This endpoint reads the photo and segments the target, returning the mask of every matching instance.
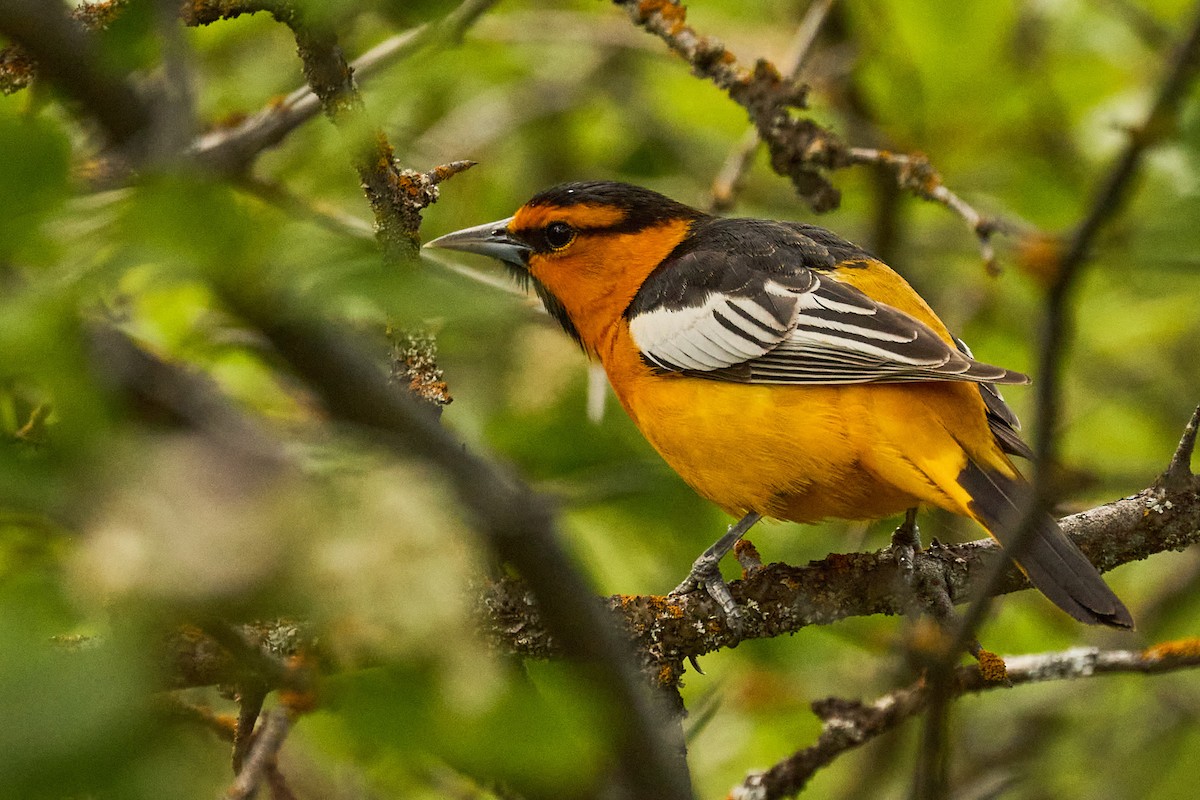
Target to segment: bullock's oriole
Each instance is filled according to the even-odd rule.
[[[928,503],[974,519],[1002,543],[1014,526],[1028,488],[1007,455],[1030,455],[1016,431],[1017,422],[993,384],[1026,383],[1027,376],[976,361],[902,277],[869,253],[822,228],[804,223],[714,217],[642,188],[611,181],[564,184],[536,195],[510,218],[448,234],[428,245],[497,257],[534,288],[551,314],[604,367],[619,401],[657,451],[700,494],[742,520],[695,564],[680,592],[703,585],[729,609],[730,599],[715,564],[760,516],[810,523],[826,518],[874,519]],[[1038,523],[1019,564],[1036,587],[1076,620],[1130,628],[1131,614],[1049,515]]]

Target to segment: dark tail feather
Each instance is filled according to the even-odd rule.
[[[1079,621],[1090,624],[1102,624],[1118,628],[1133,628],[1133,620],[1127,608],[1105,583],[1097,569],[1065,534],[1055,521],[1048,515],[1036,524],[1022,550],[1018,565],[1037,589],[1063,610]],[[971,510],[1003,547],[1007,545],[1021,519],[1030,488],[1023,480],[1008,477],[970,462],[959,475],[958,482],[972,497]]]

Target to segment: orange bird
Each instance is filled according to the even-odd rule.
[[[498,258],[535,289],[552,316],[603,366],[622,406],[656,450],[695,490],[741,521],[698,559],[677,593],[704,586],[732,617],[738,613],[716,565],[762,516],[807,523],[829,518],[876,519],[927,503],[972,518],[1003,544],[1019,518],[1029,490],[1008,455],[1031,455],[994,384],[1028,383],[1026,375],[976,361],[904,279],[866,251],[823,228],[805,223],[713,217],[644,188],[613,182],[563,184],[540,193],[507,219],[441,236],[427,245]],[[1020,555],[1019,565],[1037,588],[1063,610],[1081,622],[1131,628],[1132,617],[1098,572],[1050,516],[1039,521]]]

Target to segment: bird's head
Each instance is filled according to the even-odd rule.
[[[605,331],[619,320],[644,280],[688,234],[703,213],[647,189],[616,182],[585,182],[563,184],[539,193],[508,218],[450,233],[427,243],[427,247],[450,249],[489,256],[505,263],[520,281],[532,284],[549,311],[567,331],[591,351],[595,349]]]

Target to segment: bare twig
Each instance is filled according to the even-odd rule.
[[[170,715],[183,719],[197,722],[225,741],[234,742],[237,720],[230,715],[217,714],[207,706],[194,704],[186,701],[173,692],[162,696],[160,706]]]
[[[940,176],[924,154],[904,154],[870,148],[851,147],[848,155],[855,164],[877,164],[892,168],[899,186],[924,199],[940,203],[963,219],[979,242],[982,258],[987,269],[994,274],[998,271],[995,252],[991,239],[997,233],[1010,233],[1010,225],[995,217],[986,217],[944,185]]]
[[[239,711],[234,734],[231,760],[234,774],[240,774],[253,741],[253,734],[268,691],[266,684],[258,681],[247,681],[241,688],[238,695]]]
[[[1161,477],[1159,482],[1163,489],[1169,492],[1177,492],[1185,490],[1192,483],[1193,477],[1190,466],[1196,443],[1198,428],[1200,428],[1200,407],[1197,407],[1185,429],[1178,446],[1167,469]]]
[[[932,690],[924,680],[891,692],[869,703],[832,698],[813,702],[813,710],[822,721],[822,731],[816,743],[795,753],[766,771],[753,773],[728,796],[734,800],[773,800],[794,795],[802,790],[814,773],[848,750],[857,748],[924,711],[932,699]],[[956,669],[949,698],[1011,686],[1059,680],[1068,680],[1120,673],[1156,674],[1200,667],[1200,638],[1166,643],[1140,651],[1081,648],[1055,653],[1006,657],[1009,683],[990,681],[976,664]]]
[[[255,736],[243,766],[233,783],[225,794],[226,800],[248,800],[254,796],[270,770],[274,767],[277,758],[293,722],[292,713],[283,707],[273,709],[265,714],[261,725]]]

